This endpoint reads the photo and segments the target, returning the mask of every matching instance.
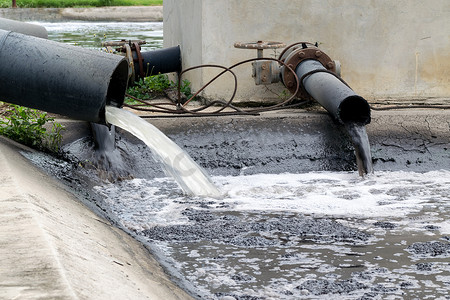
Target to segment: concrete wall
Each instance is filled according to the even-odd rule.
[[[256,50],[243,50],[232,47],[235,41],[241,42],[262,40],[283,42],[289,44],[300,41],[319,42],[319,47],[333,59],[342,62],[342,76],[356,92],[368,99],[403,99],[450,98],[450,0],[345,0],[276,0],[164,0],[164,47],[181,44],[183,55],[183,67],[212,63],[229,66],[241,60],[256,57]],[[239,81],[239,92],[237,97],[241,100],[272,99],[278,97],[262,86],[255,86],[251,74],[251,64],[236,69]],[[230,74],[205,92],[204,96],[208,98],[228,98],[234,86]],[[185,75],[196,89],[208,81],[218,71],[208,68]],[[281,83],[268,87],[275,92],[282,90]],[[272,50],[265,50],[265,56],[273,56],[281,52]]]

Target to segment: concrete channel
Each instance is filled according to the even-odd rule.
[[[2,170],[0,192],[1,197],[0,246],[0,299],[189,299],[190,297],[171,282],[159,265],[144,246],[81,203],[68,188],[36,167],[20,153],[34,151],[0,137],[0,164]]]
[[[235,210],[225,201],[203,200],[180,196],[176,186],[151,186],[161,191],[148,197],[156,197],[151,207],[143,208],[138,205],[148,191],[132,182],[129,187],[127,178],[161,178],[165,176],[144,145],[126,132],[118,131],[118,146],[126,158],[120,163],[114,179],[104,177],[97,167],[79,166],[83,161],[92,160],[92,142],[86,137],[89,131],[86,123],[61,119],[68,129],[65,135],[65,148],[72,162],[46,158],[38,153],[31,154],[10,142],[3,141],[2,151],[7,158],[3,159],[10,179],[15,181],[17,197],[11,197],[11,184],[3,184],[5,222],[1,235],[10,244],[6,249],[17,246],[18,251],[7,251],[3,264],[10,265],[1,276],[11,281],[4,295],[25,295],[32,299],[42,295],[70,295],[88,299],[110,299],[115,286],[120,286],[121,299],[156,299],[171,299],[290,299],[294,298],[313,299],[325,295],[350,299],[375,299],[392,296],[420,299],[434,293],[444,296],[448,286],[444,278],[450,274],[445,262],[450,255],[447,233],[438,230],[448,222],[448,203],[440,201],[441,208],[425,208],[406,217],[356,218],[337,215],[269,211]],[[259,116],[235,116],[192,118],[153,118],[148,120],[184,149],[212,176],[229,176],[290,173],[306,174],[319,171],[356,172],[353,150],[345,134],[323,110],[314,111],[294,110],[264,113]],[[373,121],[367,128],[372,150],[375,172],[391,171],[426,172],[437,170],[450,170],[450,152],[448,110],[403,109],[373,112]],[[190,220],[186,225],[161,224],[141,229],[120,214],[125,209],[107,201],[120,202],[121,194],[105,201],[105,195],[111,192],[98,187],[106,179],[114,181],[109,187],[119,194],[120,190],[141,194],[135,203],[132,197],[126,199],[137,213],[147,208],[149,215],[160,209],[161,202],[172,197],[181,207],[181,217]],[[207,265],[228,263],[244,269],[232,271],[226,285],[208,277]],[[400,260],[408,274],[405,280],[388,264],[403,252],[415,254]],[[275,264],[257,276],[251,273],[261,255]],[[36,281],[31,287],[27,276],[41,276],[41,266],[28,261],[43,261],[50,280]],[[282,285],[283,280],[292,275],[305,277],[297,286]],[[248,251],[249,269],[245,269],[239,261],[244,249]],[[423,290],[418,282],[429,280],[435,287]],[[23,223],[17,214],[27,216],[35,223]],[[39,171],[21,156],[24,155],[45,171]],[[23,231],[12,231],[17,225],[24,226]],[[12,264],[20,271],[11,274]],[[419,227],[410,235],[411,225]],[[276,272],[276,261],[283,268]],[[318,276],[324,272],[329,276],[324,279]],[[436,275],[444,282],[431,280]],[[174,266],[185,265],[182,272]],[[260,294],[264,287],[271,292]],[[405,197],[399,190],[397,197]],[[269,228],[278,228],[274,234]],[[258,286],[257,278],[264,286]]]

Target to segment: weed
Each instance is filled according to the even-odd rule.
[[[160,74],[143,78],[145,79],[141,79],[132,87],[128,88],[127,93],[128,94],[139,99],[148,100],[152,99],[159,96],[163,96],[167,90],[172,89],[177,89],[177,83],[169,79],[168,75],[164,74]],[[187,80],[182,80],[180,92],[188,98],[192,96],[190,85],[190,82]],[[137,104],[137,102],[130,98],[126,98],[126,103],[132,105]]]
[[[12,104],[4,115],[0,120],[0,134],[18,142],[36,149],[51,152],[58,152],[62,141],[62,137],[61,132],[65,129],[61,124],[54,122],[54,118],[48,117],[46,112],[42,112],[37,110]],[[53,122],[51,131],[47,133],[47,129],[43,126],[48,122]]]

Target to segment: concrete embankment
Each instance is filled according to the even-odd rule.
[[[94,213],[84,205],[60,183],[43,173],[30,163],[20,152],[32,151],[4,138],[0,138],[0,220],[0,299],[192,299],[188,295],[172,283],[155,260],[141,244]]]
[[[83,8],[6,8],[0,9],[0,17],[20,21],[48,21],[52,22],[63,21],[72,21],[76,20],[87,21],[96,21],[139,22],[161,22],[163,19],[163,6],[113,6],[111,7]]]

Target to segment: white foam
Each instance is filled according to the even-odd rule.
[[[234,177],[220,177],[215,179],[228,196],[227,200],[234,203],[236,209],[241,210],[288,211],[310,214],[337,216],[372,217],[397,217],[421,210],[424,205],[437,200],[442,205],[449,205],[450,193],[450,172],[444,170],[425,173],[403,172],[378,172],[363,179],[355,173],[342,173],[320,172],[301,174],[284,174],[270,175],[264,174]]]
[[[178,224],[188,221],[180,213],[187,207],[201,207],[206,201],[215,209],[243,211],[287,212],[336,217],[349,217],[369,219],[383,218],[393,220],[405,227],[412,222],[407,216],[420,211],[422,219],[416,224],[411,224],[411,228],[423,225],[424,220],[438,226],[441,233],[446,234],[450,233],[450,222],[448,216],[450,201],[450,171],[441,170],[426,173],[404,172],[378,172],[366,178],[360,178],[356,172],[314,172],[302,174],[262,174],[242,176],[229,176],[213,177],[213,180],[225,194],[223,200],[185,197],[170,179],[162,178],[150,180],[138,179],[123,182],[119,184],[96,187],[97,191],[102,192],[111,206],[119,212],[119,219],[136,229],[146,228],[159,224]],[[421,213],[425,209],[429,209],[426,213]]]

